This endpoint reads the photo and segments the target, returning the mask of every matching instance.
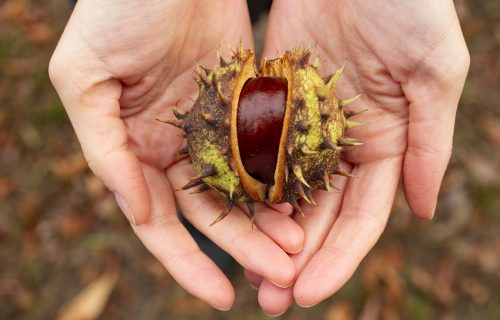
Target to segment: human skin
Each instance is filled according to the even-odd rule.
[[[49,75],[66,109],[90,168],[116,196],[118,204],[129,220],[134,231],[144,244],[186,290],[218,309],[228,310],[234,302],[234,290],[229,281],[221,271],[199,248],[177,217],[176,202],[189,221],[209,238],[230,254],[245,268],[282,287],[290,285],[295,276],[293,263],[287,253],[299,252],[303,244],[303,231],[290,217],[276,212],[287,207],[256,206],[256,229],[252,227],[244,212],[236,207],[223,222],[208,227],[223,209],[221,199],[212,193],[194,194],[179,190],[194,174],[191,166],[183,164],[177,152],[185,143],[179,129],[157,122],[155,118],[171,119],[173,105],[185,111],[193,104],[188,98],[195,98],[198,88],[192,78],[193,60],[211,67],[216,63],[216,50],[220,45],[242,43],[246,47],[253,47],[246,2],[241,0],[209,1],[153,1],[111,0],[83,0],[78,2],[50,62]]]
[[[452,2],[410,3],[391,0],[373,2],[276,0],[270,15],[264,55],[270,57],[301,44],[316,43],[320,56],[325,62],[322,71],[328,74],[347,61],[344,77],[339,81],[337,90],[342,99],[363,94],[351,108],[368,108],[368,112],[355,118],[369,121],[366,125],[352,130],[349,134],[365,142],[364,146],[346,153],[344,163],[359,179],[338,178],[337,185],[343,192],[331,195],[316,191],[317,208],[302,204],[308,218],[294,221],[276,211],[287,212],[289,207],[257,207],[256,228],[252,230],[243,212],[237,208],[220,224],[207,228],[222,210],[219,198],[211,194],[192,194],[176,191],[194,174],[190,166],[182,165],[176,152],[183,144],[179,130],[153,121],[155,117],[171,118],[173,104],[186,111],[192,104],[188,98],[195,98],[197,89],[190,76],[194,60],[209,66],[215,64],[214,53],[219,44],[243,42],[244,47],[253,47],[245,1],[204,2],[200,1],[149,1],[146,7],[142,1],[103,1],[83,0],[78,3],[51,61],[49,73],[70,117],[90,167],[117,196],[117,200],[140,239],[185,289],[219,309],[228,309],[234,301],[234,290],[220,270],[202,253],[176,217],[175,200],[193,224],[233,256],[246,269],[249,280],[259,288],[259,302],[266,312],[274,315],[284,312],[294,300],[304,306],[313,305],[332,295],[347,281],[363,258],[379,237],[387,221],[397,185],[402,174],[407,199],[415,214],[426,219],[433,216],[440,183],[450,155],[455,112],[469,63],[469,59]]]
[[[337,184],[343,191],[339,194],[329,194],[318,190],[314,196],[319,204],[316,208],[303,203],[306,218],[297,217],[296,221],[305,231],[305,245],[301,252],[292,256],[298,275],[294,285],[285,289],[276,287],[253,272],[246,272],[247,279],[259,289],[258,302],[269,315],[282,314],[294,301],[303,306],[312,306],[333,295],[352,275],[363,258],[379,238],[387,222],[397,187],[402,177],[405,194],[410,207],[418,217],[429,219],[434,216],[439,188],[451,154],[456,110],[469,66],[469,57],[452,0],[422,2],[391,0],[369,1],[358,0],[316,1],[296,0],[275,0],[271,9],[265,42],[264,55],[269,57],[300,44],[316,44],[321,59],[325,61],[322,70],[327,75],[346,63],[344,75],[338,83],[337,90],[340,98],[350,98],[360,93],[361,97],[349,107],[369,110],[353,119],[368,123],[349,131],[348,135],[363,141],[364,145],[343,154],[347,165],[358,178],[339,178]]]

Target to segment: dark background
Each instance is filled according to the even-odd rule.
[[[71,11],[71,5],[65,0],[0,0],[0,319],[52,319],[59,315],[69,318],[81,315],[79,307],[96,307],[90,318],[115,319],[267,319],[258,306],[255,291],[246,284],[239,269],[234,270],[231,277],[237,289],[237,301],[232,310],[226,313],[215,311],[180,288],[140,243],[115,205],[113,198],[89,171],[62,106],[46,75],[48,61]],[[420,221],[412,217],[400,191],[385,233],[348,284],[334,297],[311,309],[292,308],[281,318],[288,319],[463,319],[500,319],[500,90],[500,2],[495,0],[455,0],[472,59],[470,71],[458,112],[453,156],[443,183],[436,217],[432,222]],[[255,18],[256,42],[262,39],[266,14]]]

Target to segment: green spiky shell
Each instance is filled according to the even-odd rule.
[[[228,199],[242,202],[250,200],[242,186],[239,178],[232,165],[232,152],[229,140],[231,103],[237,76],[241,69],[241,61],[247,57],[248,51],[241,51],[239,57],[233,57],[232,62],[226,63],[222,58],[220,66],[211,71],[206,69],[207,76],[198,71],[199,95],[190,113],[186,115],[183,128],[186,132],[187,148],[198,176],[206,184],[223,194]]]
[[[346,118],[353,113],[344,112],[343,103],[338,100],[335,88],[336,82],[342,73],[342,69],[325,80],[319,74],[319,59],[312,65],[308,63],[311,51],[302,49],[287,51],[282,57],[264,62],[257,72],[253,53],[240,47],[234,52],[229,63],[220,57],[220,65],[212,70],[198,66],[196,81],[199,83],[199,94],[189,114],[174,113],[178,119],[170,122],[186,131],[187,149],[197,174],[183,189],[201,185],[203,191],[206,185],[218,191],[228,199],[228,204],[221,218],[227,214],[234,202],[264,201],[262,194],[258,197],[249,188],[238,164],[237,149],[231,139],[231,127],[235,118],[231,116],[237,106],[237,100],[244,82],[249,78],[263,76],[277,76],[286,78],[288,82],[288,94],[282,143],[282,162],[278,161],[275,182],[283,177],[282,190],[276,191],[280,186],[267,186],[265,200],[275,203],[288,202],[301,212],[296,200],[302,198],[311,203],[315,203],[310,193],[316,189],[332,190],[330,183],[330,174],[347,174],[339,169],[340,154],[343,146],[356,145],[357,141],[345,137],[345,133],[351,123]]]

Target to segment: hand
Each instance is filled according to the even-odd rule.
[[[177,153],[184,143],[179,129],[157,122],[155,118],[173,118],[171,106],[177,105],[179,109],[189,109],[193,103],[187,99],[196,97],[197,87],[192,78],[193,60],[209,66],[215,65],[217,47],[223,43],[235,44],[242,40],[245,47],[252,47],[250,24],[245,1],[148,1],[147,5],[140,1],[108,1],[86,0],[78,3],[50,63],[49,73],[70,118],[90,167],[116,195],[117,201],[146,247],[157,257],[176,280],[190,292],[219,309],[229,309],[234,301],[234,291],[228,280],[210,259],[204,255],[177,218],[173,189],[180,189],[194,174],[190,166],[183,165]],[[176,193],[175,197],[187,219],[246,268],[281,286],[288,286],[294,279],[293,263],[285,252],[297,252],[302,248],[303,232],[288,216],[276,214],[270,207],[261,206],[256,213],[256,228],[252,229],[251,224],[243,212],[236,207],[224,221],[208,227],[223,209],[220,197],[207,193],[192,195],[184,191]]]
[[[301,44],[316,44],[321,58],[327,61],[322,69],[326,75],[334,71],[347,61],[344,75],[338,83],[337,91],[341,98],[349,98],[361,93],[361,98],[351,105],[353,109],[369,109],[366,113],[355,117],[356,120],[366,120],[368,124],[349,131],[348,135],[362,140],[364,145],[344,154],[344,158],[358,179],[339,180],[338,185],[343,191],[339,194],[328,194],[318,190],[315,197],[319,207],[303,205],[306,218],[297,217],[297,222],[303,227],[306,237],[304,250],[293,257],[298,275],[293,288],[284,289],[278,288],[254,273],[247,271],[247,278],[257,287],[260,283],[259,302],[268,314],[281,314],[294,300],[300,305],[311,306],[334,294],[351,276],[363,258],[381,235],[387,221],[401,174],[408,203],[417,216],[430,219],[434,213],[440,184],[450,156],[456,109],[469,65],[469,58],[452,1],[410,2],[391,0],[376,1],[348,0],[330,1],[276,0],[271,10],[265,45],[264,56],[270,57]]]

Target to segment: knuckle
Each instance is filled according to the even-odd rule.
[[[113,163],[116,163],[116,158],[119,157],[119,153],[124,150],[122,149],[125,147],[120,146],[98,151],[90,152],[86,152],[84,147],[84,155],[87,161],[88,165],[92,172],[102,179],[104,179],[105,174],[108,170],[113,167]]]
[[[407,152],[419,157],[429,157],[437,160],[437,158],[444,159],[448,161],[452,154],[452,145],[446,146],[442,146],[444,145],[437,146],[433,144],[413,144],[408,147]]]
[[[347,221],[349,220],[353,223],[357,223],[359,225],[363,225],[371,227],[375,230],[380,230],[380,232],[385,228],[387,221],[386,216],[383,217],[375,212],[371,210],[365,209],[359,206],[352,207],[348,207],[343,209],[339,215],[338,219],[343,219]]]
[[[63,76],[63,72],[64,68],[63,67],[64,63],[63,62],[63,58],[58,54],[57,49],[56,49],[49,62],[48,68],[48,72],[49,78],[54,86],[55,87],[61,86],[60,85],[60,81],[62,80]]]
[[[456,56],[452,65],[451,66],[451,70],[449,70],[451,81],[456,82],[457,79],[461,79],[465,80],[465,78],[469,70],[471,58],[470,59],[470,54],[467,47],[464,42],[462,47],[457,51]]]
[[[471,58],[470,53],[468,49],[464,43],[464,49],[462,53],[462,57],[463,63],[462,62],[463,70],[463,71],[465,75],[468,73],[470,66],[471,62]]]
[[[449,76],[450,81],[454,82],[458,79],[465,79],[469,69],[470,65],[470,54],[465,44],[464,44],[456,53],[452,63],[449,68],[446,72]]]

